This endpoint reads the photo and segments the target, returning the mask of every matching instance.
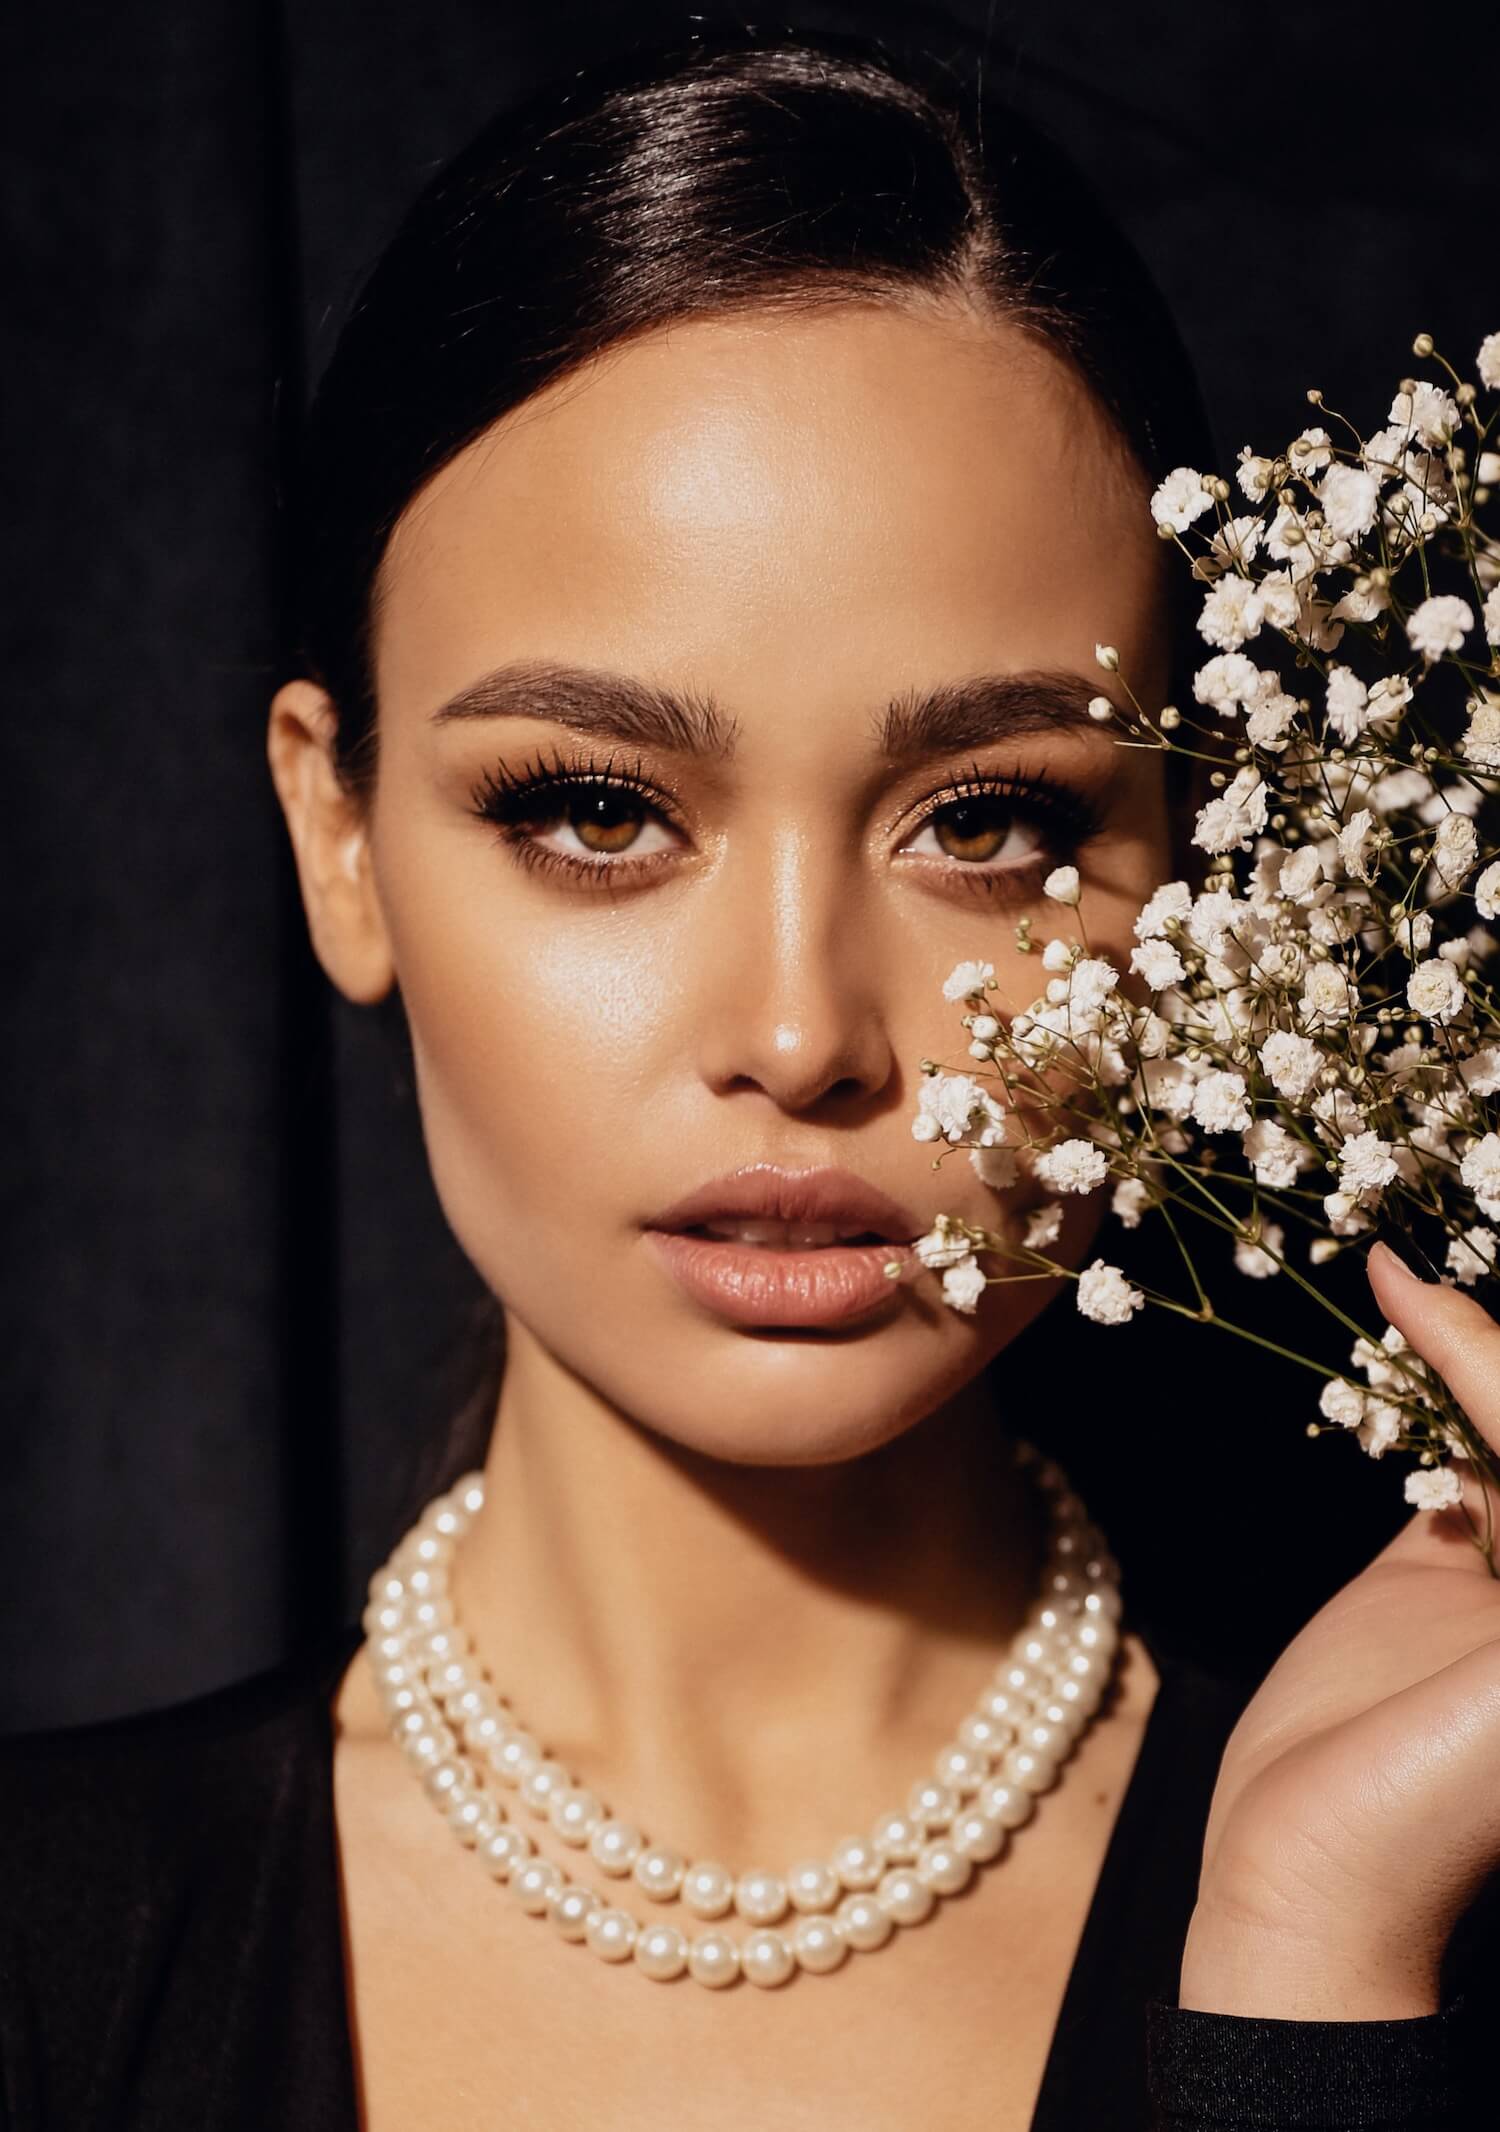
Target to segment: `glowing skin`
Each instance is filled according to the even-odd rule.
[[[720,1172],[755,1161],[846,1166],[916,1211],[994,1219],[997,1201],[959,1152],[938,1171],[909,1131],[922,1055],[960,1062],[963,1032],[939,985],[959,959],[993,960],[1014,1006],[1033,998],[1045,974],[1013,944],[1024,911],[1042,941],[1073,918],[1039,896],[1048,864],[1077,862],[1091,943],[1124,950],[1134,914],[1169,862],[1159,760],[1085,724],[964,749],[895,774],[882,761],[872,724],[892,697],[983,674],[1070,673],[1085,696],[1108,686],[1092,655],[1104,639],[1146,689],[1166,686],[1160,564],[1139,474],[1072,373],[1022,335],[955,310],[844,305],[812,315],[700,320],[641,338],[524,406],[437,475],[405,512],[386,554],[375,652],[381,761],[368,812],[340,792],[327,763],[328,700],[299,681],[272,708],[271,753],[321,961],[348,997],[369,1002],[399,982],[412,1032],[424,1131],[437,1189],[457,1237],[505,1305],[509,1348],[482,1514],[455,1569],[455,1598],[498,1682],[558,1751],[669,1839],[739,1863],[819,1853],[836,1834],[804,1772],[820,1759],[851,1827],[902,1797],[1029,1603],[1037,1531],[976,1378],[1051,1295],[1041,1282],[989,1290],[973,1320],[942,1307],[930,1276],[838,1331],[730,1326],[683,1295],[641,1232],[654,1211]],[[639,770],[674,800],[674,818],[613,831],[614,848],[650,864],[613,890],[523,867],[471,803],[485,773],[551,755]],[[737,734],[727,762],[589,740],[536,718],[432,718],[451,697],[513,660],[602,669],[712,700]],[[993,778],[1049,778],[1088,797],[1100,830],[1075,851],[1018,817],[1000,851],[1018,864],[1009,898],[979,893],[928,826],[922,809],[973,769]],[[1154,1679],[1131,1636],[1118,1756],[1086,1786],[1110,1813],[1028,1833],[1073,1848],[1076,1902],[1061,1912],[1058,1994]],[[338,1697],[346,1735],[389,1747],[357,1666]],[[425,1801],[391,1809],[426,1855]],[[541,840],[587,858],[578,830],[557,822]],[[1096,1215],[1073,1215],[1066,1249],[1081,1257]]]

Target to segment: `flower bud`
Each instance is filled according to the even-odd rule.
[[[1171,731],[1177,729],[1181,722],[1181,714],[1175,706],[1169,704],[1163,707],[1159,715],[1158,723],[1163,730]]]
[[[1424,359],[1431,356],[1434,351],[1434,342],[1430,333],[1422,332],[1416,335],[1412,344],[1412,352],[1417,356]]]
[[[1095,650],[1096,663],[1104,670],[1114,672],[1119,671],[1119,657],[1117,649],[1110,645],[1096,643]]]

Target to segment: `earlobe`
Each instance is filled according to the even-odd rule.
[[[285,684],[272,700],[267,735],[267,759],[291,838],[312,945],[327,975],[345,996],[357,1004],[374,1004],[391,990],[395,974],[389,939],[375,884],[369,838],[368,802],[351,791],[338,772],[333,750],[338,714],[326,690],[301,678]]]

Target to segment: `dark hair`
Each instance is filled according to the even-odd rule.
[[[370,651],[380,562],[395,522],[424,482],[504,414],[613,343],[687,317],[753,306],[801,308],[853,298],[962,296],[1008,318],[1064,354],[1088,380],[1151,481],[1179,463],[1212,464],[1213,452],[1190,363],[1147,269],[1069,162],[1028,123],[946,69],[861,38],[721,25],[581,71],[493,120],[421,193],[361,291],[313,400],[301,469],[298,539],[302,629],[298,668],[324,683],[338,708],[337,762],[353,787],[373,780],[377,740]]]

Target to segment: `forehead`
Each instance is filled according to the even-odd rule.
[[[801,314],[757,312],[692,320],[627,342],[523,404],[438,472],[401,517],[382,567],[374,659],[383,715],[432,707],[490,667],[518,656],[573,661],[664,679],[691,677],[727,701],[848,696],[959,672],[1066,665],[1090,671],[1096,641],[1114,641],[1137,673],[1153,663],[1161,568],[1140,473],[1086,387],[1057,355],[1017,328],[949,310],[844,304]]]

